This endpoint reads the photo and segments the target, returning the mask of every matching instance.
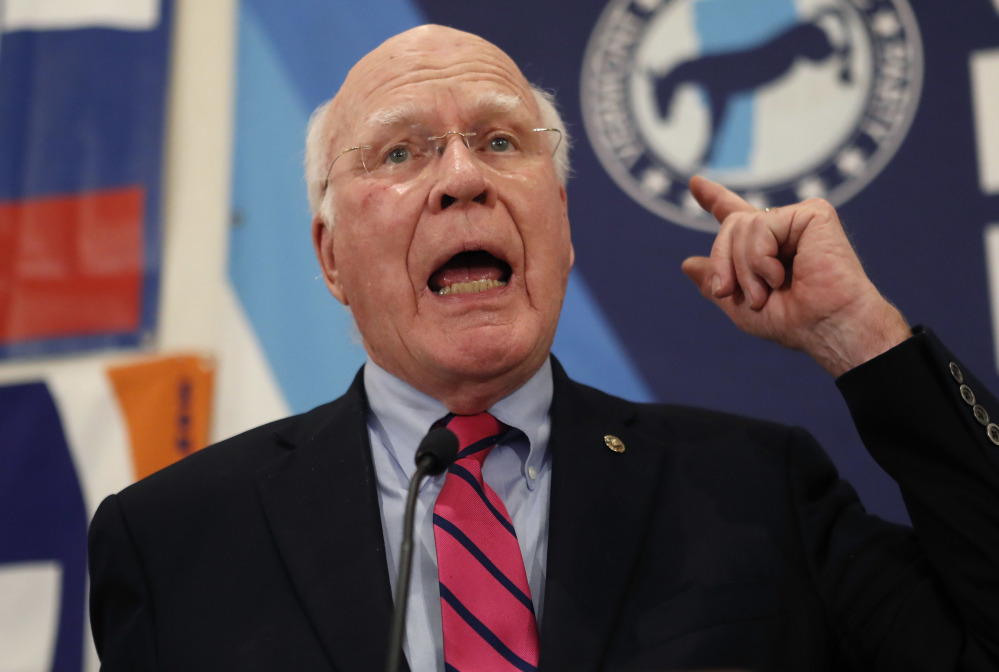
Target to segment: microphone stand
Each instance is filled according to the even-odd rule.
[[[402,655],[402,643],[404,635],[411,574],[413,549],[413,538],[415,523],[415,506],[420,484],[425,476],[439,474],[445,471],[456,458],[458,447],[457,437],[449,430],[439,427],[431,430],[423,440],[416,454],[417,468],[410,482],[405,511],[404,526],[395,603],[390,630],[389,644],[385,668],[385,672],[397,672]]]

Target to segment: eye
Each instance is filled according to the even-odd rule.
[[[409,148],[405,146],[397,146],[391,149],[390,149],[386,156],[386,162],[393,164],[403,164],[411,158],[411,152]]]
[[[499,153],[508,152],[514,148],[514,144],[510,138],[502,135],[498,135],[491,138],[488,143],[489,151]]]

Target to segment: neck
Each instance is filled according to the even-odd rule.
[[[534,376],[547,360],[547,354],[538,362],[524,362],[519,366],[507,371],[499,372],[494,371],[473,376],[466,373],[448,375],[441,372],[422,372],[417,375],[409,375],[391,370],[378,361],[379,366],[416,389],[443,404],[450,412],[460,415],[471,415],[485,411],[520,388]]]

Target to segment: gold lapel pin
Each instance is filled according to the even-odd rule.
[[[613,435],[605,435],[604,438],[605,443],[609,449],[617,453],[623,453],[625,450],[625,444],[617,437]]]

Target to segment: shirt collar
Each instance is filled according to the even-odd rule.
[[[415,471],[415,453],[419,443],[433,424],[448,413],[447,408],[440,402],[386,371],[368,358],[364,368],[364,383],[370,411],[368,420],[369,428],[377,434],[399,468],[410,478]],[[546,358],[539,370],[523,385],[488,409],[499,421],[523,431],[531,447],[526,461],[533,464],[540,464],[544,457],[550,428],[548,416],[553,392],[553,382],[550,358]]]

